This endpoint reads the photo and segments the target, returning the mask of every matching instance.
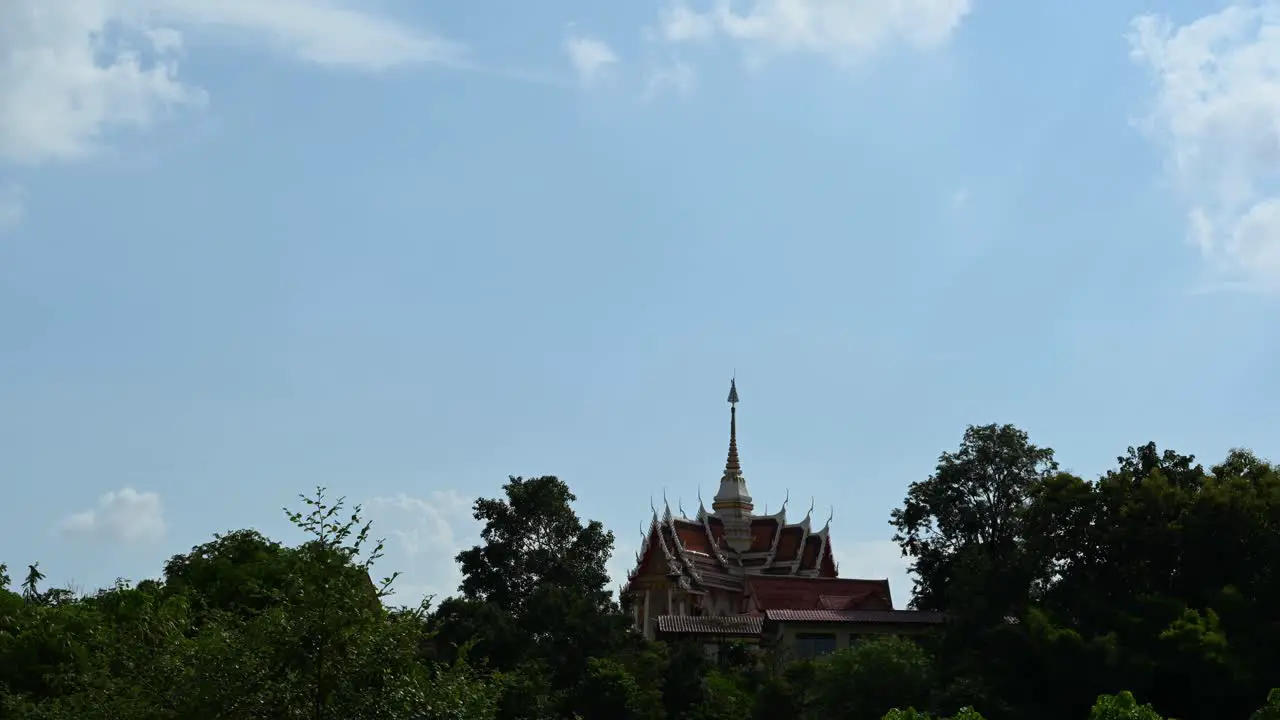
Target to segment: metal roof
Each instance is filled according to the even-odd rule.
[[[761,634],[764,619],[759,616],[740,615],[728,616],[689,616],[661,615],[656,618],[658,631],[664,633],[676,633],[753,636]]]
[[[925,611],[889,610],[799,610],[770,609],[764,611],[765,618],[772,622],[864,623],[905,624],[940,624],[943,620],[942,613]]]

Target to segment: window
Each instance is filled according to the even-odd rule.
[[[795,636],[794,652],[797,658],[806,659],[817,657],[836,651],[836,634],[824,634],[800,633]]]

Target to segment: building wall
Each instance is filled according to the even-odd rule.
[[[712,589],[702,600],[702,614],[712,616],[723,616],[740,614],[742,610],[743,598],[740,592],[718,589]]]
[[[778,647],[791,648],[798,655],[806,655],[801,648],[807,645],[815,645],[808,639],[814,636],[832,636],[834,640],[833,650],[839,650],[851,647],[861,638],[888,635],[918,635],[926,633],[934,626],[922,624],[822,623],[806,623],[780,623],[766,627],[765,634],[768,644]]]

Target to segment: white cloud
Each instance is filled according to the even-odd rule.
[[[13,229],[21,223],[25,215],[25,208],[26,194],[24,189],[15,183],[0,184],[0,234]]]
[[[669,42],[699,41],[719,36],[745,44],[753,61],[763,61],[771,56],[788,53],[810,53],[824,56],[841,65],[850,65],[900,42],[917,49],[929,49],[945,43],[971,9],[971,0],[787,0],[751,0],[745,3],[718,0],[707,10],[699,12],[678,0],[661,16],[661,36]]]
[[[134,544],[158,540],[165,535],[166,529],[160,496],[153,492],[140,492],[127,487],[121,490],[109,492],[101,496],[96,507],[67,516],[59,524],[59,530],[68,535],[93,537],[99,539]]]
[[[1280,2],[1272,1],[1234,5],[1179,27],[1164,17],[1145,15],[1134,19],[1130,38],[1133,56],[1153,73],[1157,85],[1153,109],[1142,126],[1168,151],[1168,166],[1187,202],[1188,234],[1221,282],[1268,290],[1280,290]]]
[[[618,62],[618,57],[608,44],[596,39],[583,37],[572,37],[565,41],[565,50],[582,84],[587,86],[594,85],[602,79],[609,68]]]
[[[691,11],[688,7],[682,4],[676,4],[663,11],[661,24],[663,37],[669,41],[677,42],[707,40],[715,35],[717,27],[715,22],[710,14],[702,14]]]
[[[309,62],[374,70],[414,62],[445,62],[459,60],[460,47],[353,8],[356,1],[336,0],[6,0],[0,3],[0,160],[28,163],[78,158],[98,148],[104,134],[113,129],[146,129],[166,110],[204,102],[205,92],[179,77],[177,57],[184,46],[184,35],[255,40]]]
[[[366,516],[373,522],[373,535],[389,538],[385,556],[374,573],[381,577],[397,570],[403,574],[393,587],[397,592],[392,599],[394,604],[414,605],[426,595],[435,595],[437,600],[456,594],[461,578],[455,558],[460,551],[478,542],[480,526],[472,516],[472,500],[453,491],[433,491],[424,499],[401,494],[395,496],[374,498],[365,505]]]
[[[686,63],[677,61],[654,69],[647,74],[644,97],[647,101],[669,91],[678,95],[686,95],[693,91],[696,81],[696,75],[693,67]]]

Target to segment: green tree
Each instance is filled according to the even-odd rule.
[[[1131,692],[1125,691],[1115,695],[1103,695],[1098,698],[1089,715],[1089,720],[1163,720],[1165,719],[1148,704],[1139,704]]]
[[[850,648],[841,650],[817,662],[814,695],[815,716],[829,720],[876,720],[893,708],[907,706],[930,707],[934,678],[932,659],[919,644],[909,639],[890,636],[863,639]]]
[[[606,567],[614,538],[598,521],[582,522],[572,508],[575,497],[563,482],[551,476],[531,479],[512,477],[504,487],[505,498],[476,500],[473,516],[482,522],[481,544],[457,555],[462,575],[462,597],[442,601],[433,615],[436,657],[451,659],[459,648],[469,647],[489,660],[493,668],[511,676],[504,685],[501,717],[535,717],[533,708],[551,703],[563,717],[575,706],[603,700],[578,697],[589,688],[588,678],[616,666],[594,662],[636,649],[641,640],[629,631],[629,622],[612,599]],[[621,682],[619,675],[611,674],[609,680]]]
[[[507,499],[478,499],[474,506],[474,518],[483,523],[482,544],[461,552],[457,557],[463,577],[461,589],[466,598],[489,602],[515,615],[521,615],[540,587],[576,588],[603,610],[609,604],[607,563],[613,548],[613,536],[597,520],[583,524],[570,505],[576,499],[564,482],[550,475],[529,479],[513,476],[503,488]]]
[[[170,563],[174,583],[147,581],[134,588],[123,581],[94,595],[51,604],[11,602],[12,592],[0,597],[0,716],[49,720],[147,720],[379,718],[488,720],[494,716],[497,694],[493,681],[461,660],[447,664],[423,662],[419,650],[427,629],[425,607],[388,611],[381,603],[394,576],[375,586],[368,574],[381,552],[357,510],[345,516],[342,501],[328,502],[322,490],[304,501],[310,510],[288,516],[311,537],[299,547],[284,548],[251,533],[231,533],[232,540],[200,547],[188,559]],[[221,550],[243,562],[226,561]]]
[[[912,606],[973,614],[987,623],[1020,612],[1027,606],[1032,584],[1043,572],[1036,558],[1026,555],[1026,511],[1037,486],[1053,477],[1058,468],[1052,450],[1031,444],[1028,434],[1011,425],[968,426],[957,452],[943,452],[931,477],[911,484],[902,507],[892,511],[891,524],[905,556],[911,558],[915,584]]]
[[[1042,485],[1028,514],[1032,550],[1055,570],[1038,597],[1046,624],[1061,628],[1074,643],[1041,646],[1033,663],[1047,669],[1037,687],[1040,697],[1055,697],[1064,714],[1100,693],[1129,688],[1172,715],[1190,720],[1245,716],[1279,671],[1280,586],[1273,568],[1280,559],[1280,481],[1274,468],[1246,451],[1233,450],[1224,461],[1207,472],[1193,457],[1147,444],[1129,448],[1114,468],[1094,483],[1060,476]],[[1047,681],[1067,671],[1069,682]]]
[[[1272,688],[1268,695],[1266,704],[1253,713],[1249,720],[1280,720],[1280,688]]]
[[[42,595],[38,588],[39,583],[45,579],[45,575],[39,570],[39,562],[27,566],[29,567],[27,575],[23,582],[23,599],[30,603],[37,603],[42,602]]]
[[[943,700],[949,705],[971,702],[996,720],[1021,716],[1017,707],[1040,692],[1024,680],[1030,651],[1024,629],[1017,622],[1034,603],[1038,590],[1052,570],[1034,543],[1036,531],[1030,524],[1033,501],[1042,486],[1059,476],[1053,450],[1032,444],[1027,433],[1011,425],[968,426],[957,451],[942,453],[931,477],[911,484],[901,508],[893,510],[890,521],[904,556],[910,558],[915,584],[913,607],[946,611],[947,629],[939,652]]]

